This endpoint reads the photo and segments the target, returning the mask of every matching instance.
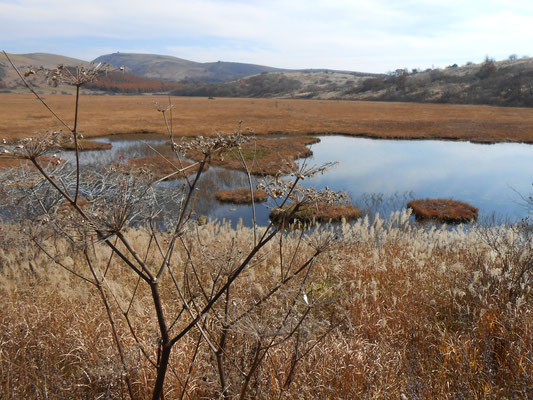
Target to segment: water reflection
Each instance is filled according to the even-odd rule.
[[[513,143],[482,145],[465,142],[377,140],[338,136],[320,137],[321,142],[312,146],[314,156],[310,159],[298,161],[315,165],[338,160],[338,165],[322,175],[303,181],[304,185],[310,185],[318,188],[328,186],[335,190],[345,190],[358,207],[386,214],[403,208],[406,202],[412,198],[443,197],[465,201],[479,208],[481,220],[495,214],[502,218],[514,221],[527,216],[528,211],[521,203],[519,193],[529,195],[533,178],[533,146]],[[196,214],[213,218],[231,220],[235,226],[241,218],[245,225],[251,225],[252,221],[250,206],[219,204],[214,197],[214,191],[248,186],[247,176],[242,172],[210,167],[201,178],[195,199]],[[114,144],[111,150],[81,152],[81,162],[85,165],[104,165],[123,159],[157,155],[147,144],[168,155],[169,147],[164,139],[143,137],[141,141],[136,138],[125,140],[112,138],[98,139]],[[258,222],[262,225],[268,224],[268,212],[273,202],[256,205]],[[181,185],[183,181],[169,181],[158,184],[163,188]],[[64,152],[61,157],[73,161],[73,152]]]
[[[528,214],[517,193],[529,194],[533,180],[533,146],[525,144],[507,143],[489,145],[475,144],[467,142],[377,140],[337,136],[321,137],[321,142],[312,146],[314,155],[309,162],[318,164],[333,160],[339,161],[339,165],[323,175],[312,179],[307,184],[318,186],[327,185],[336,190],[345,190],[356,200],[363,193],[383,193],[387,195],[398,193],[412,192],[414,197],[444,197],[465,201],[474,205],[480,209],[480,217],[495,214],[514,220],[524,217]]]
[[[128,159],[149,156],[153,156],[158,154],[148,147],[150,146],[161,152],[168,155],[169,149],[166,139],[156,138],[134,138],[124,139],[121,134],[121,139],[115,138],[101,138],[95,139],[95,141],[111,143],[113,148],[105,150],[97,150],[80,152],[80,164],[86,166],[97,166],[106,165]],[[71,163],[75,163],[75,155],[73,151],[66,151],[59,154],[61,158]]]

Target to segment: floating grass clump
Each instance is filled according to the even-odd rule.
[[[302,205],[295,212],[295,205],[291,204],[281,207],[277,207],[271,210],[270,215],[270,219],[276,223],[292,223],[311,224],[315,222],[339,222],[343,220],[352,221],[359,218],[363,215],[362,211],[353,205],[343,204],[337,204],[319,203],[317,204]]]
[[[121,167],[126,172],[134,173],[142,170],[146,170],[153,174],[155,178],[159,179],[166,178],[170,180],[173,179],[178,179],[197,171],[199,165],[194,166],[182,172],[176,173],[181,169],[191,166],[193,163],[185,160],[179,163],[175,160],[171,162],[160,156],[151,156],[149,157],[135,158],[128,160],[128,163]],[[207,165],[204,168],[205,171],[207,169]]]
[[[478,208],[463,202],[449,199],[417,199],[407,203],[407,207],[412,209],[416,219],[421,221],[428,220],[434,220],[445,223],[457,224],[458,223],[468,223],[477,219],[478,212]]]
[[[295,160],[301,158],[305,158],[310,156],[314,153],[306,146],[318,142],[318,138],[307,136],[292,136],[294,137],[276,138],[257,138],[241,146],[240,149],[232,149],[213,155],[210,161],[210,164],[230,169],[243,170],[243,158],[252,174],[259,175],[276,175],[280,170],[285,168],[292,169],[296,167]],[[198,161],[202,159],[203,155],[199,152],[189,152],[187,156]]]
[[[91,140],[79,140],[78,142],[79,150],[82,151],[104,150],[108,150],[112,148],[112,144],[108,142],[103,142]],[[71,151],[75,150],[75,143],[70,141],[66,141],[61,144],[61,148],[64,150],[71,150]]]
[[[215,196],[218,201],[227,203],[240,204],[251,204],[252,200],[251,193],[249,188],[237,188],[239,189],[227,190],[222,190],[215,192]],[[262,190],[255,189],[253,192],[254,203],[259,203],[264,202],[269,198],[266,192]]]

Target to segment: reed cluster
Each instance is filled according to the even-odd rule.
[[[487,227],[440,229],[410,225],[408,211],[385,218],[377,217],[371,224],[366,217],[353,224],[318,228],[301,240],[303,232],[284,232],[282,248],[279,241],[270,242],[251,263],[257,266],[242,275],[231,305],[231,315],[239,315],[258,299],[282,276],[283,256],[294,256],[303,259],[314,252],[315,246],[334,232],[342,243],[331,252],[318,257],[306,283],[292,285],[273,298],[252,317],[244,318],[228,339],[231,362],[226,378],[233,389],[253,357],[257,339],[268,340],[287,302],[296,299],[296,309],[307,310],[309,315],[295,339],[277,343],[250,382],[250,398],[530,398],[533,384],[533,361],[530,271],[532,244],[528,232],[518,227]],[[112,334],[97,291],[57,266],[19,232],[31,228],[2,224],[0,293],[3,299],[0,329],[0,390],[2,398],[125,398],[122,367],[116,356]],[[158,323],[150,306],[150,291],[137,286],[137,280],[121,273],[126,266],[118,260],[108,273],[104,288],[113,295],[112,309],[126,308],[134,290],[140,291],[131,307],[129,323],[135,328],[138,343],[131,338],[129,325],[123,321],[117,324],[136,397],[148,398],[156,374],[142,352],[155,348],[154,326]],[[216,358],[199,331],[178,344],[171,357],[172,370],[165,385],[166,398],[214,398],[221,395],[216,369]],[[200,279],[211,280],[210,273],[221,260],[235,261],[249,250],[251,229],[210,222],[189,233],[184,239],[190,246],[190,256],[182,250],[173,255],[177,264],[181,258],[202,266]],[[82,274],[84,262],[74,256],[66,241],[49,239],[42,245],[63,255],[60,261]],[[128,230],[126,235],[132,245],[146,248],[151,235],[142,228]],[[105,263],[112,252],[102,244],[95,247],[98,262]],[[155,248],[146,255],[147,264],[161,262]],[[161,289],[162,296],[176,295],[170,285]],[[182,270],[178,283],[183,285],[187,274]],[[206,329],[217,320],[205,320]],[[295,356],[301,360],[291,370]],[[172,309],[172,301],[164,306]]]

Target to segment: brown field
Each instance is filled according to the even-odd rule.
[[[435,220],[447,223],[467,223],[476,219],[478,214],[478,209],[475,207],[466,203],[459,201],[447,199],[419,199],[407,202],[407,207],[411,208],[417,219],[418,220]]]
[[[174,132],[178,135],[211,135],[216,133],[233,131],[241,120],[258,134],[342,134],[368,136],[380,138],[421,139],[433,138],[487,142],[515,141],[533,143],[533,109],[466,105],[450,105],[380,102],[258,99],[218,98],[214,99],[173,97],[174,113]],[[124,133],[145,132],[166,133],[161,114],[156,111],[155,102],[167,103],[167,97],[151,96],[84,96],[80,103],[80,130],[87,137]],[[36,131],[61,128],[43,106],[30,95],[14,94],[0,94],[0,138],[14,138],[32,135]],[[73,97],[65,95],[47,95],[46,99],[55,110],[68,121],[72,121],[74,108]]]

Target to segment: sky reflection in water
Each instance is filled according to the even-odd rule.
[[[319,164],[334,160],[340,163],[321,176],[317,176],[307,183],[317,187],[327,185],[336,190],[346,190],[353,199],[359,198],[362,193],[383,193],[386,197],[395,193],[412,192],[415,198],[452,198],[470,203],[480,209],[480,216],[488,216],[494,213],[503,218],[507,217],[514,220],[527,216],[527,212],[518,193],[526,196],[530,194],[533,180],[533,146],[524,144],[510,143],[487,145],[464,142],[436,141],[407,141],[377,140],[337,136],[321,137],[321,142],[312,146],[314,156],[306,162],[313,164]]]
[[[320,136],[321,142],[313,145],[313,157],[298,162],[314,166],[335,160],[340,163],[323,174],[304,181],[304,185],[309,185],[319,188],[327,186],[335,190],[345,190],[360,209],[368,206],[364,199],[365,195],[375,193],[383,195],[384,201],[378,208],[381,213],[403,208],[410,192],[414,198],[451,198],[467,202],[480,209],[480,218],[486,218],[494,214],[500,219],[518,220],[527,216],[528,211],[519,195],[527,196],[532,192],[533,172],[533,145],[510,143],[484,145],[465,142],[435,141],[408,141],[378,140],[340,136]],[[230,219],[235,226],[241,217],[245,225],[250,225],[252,220],[250,206],[220,204],[214,198],[214,191],[247,186],[247,179],[245,173],[211,167],[202,178],[196,204],[197,214],[219,219]],[[120,157],[126,158],[156,155],[144,143],[137,140],[117,140],[113,137],[111,150],[82,153],[82,164],[107,163],[115,161]],[[260,225],[267,225],[269,208],[275,204],[269,203],[257,205],[257,219]],[[143,142],[159,148],[165,146],[165,140],[150,139]],[[386,202],[397,194],[396,201]],[[164,185],[174,185],[178,182],[171,182]],[[71,157],[72,153],[61,156]]]

